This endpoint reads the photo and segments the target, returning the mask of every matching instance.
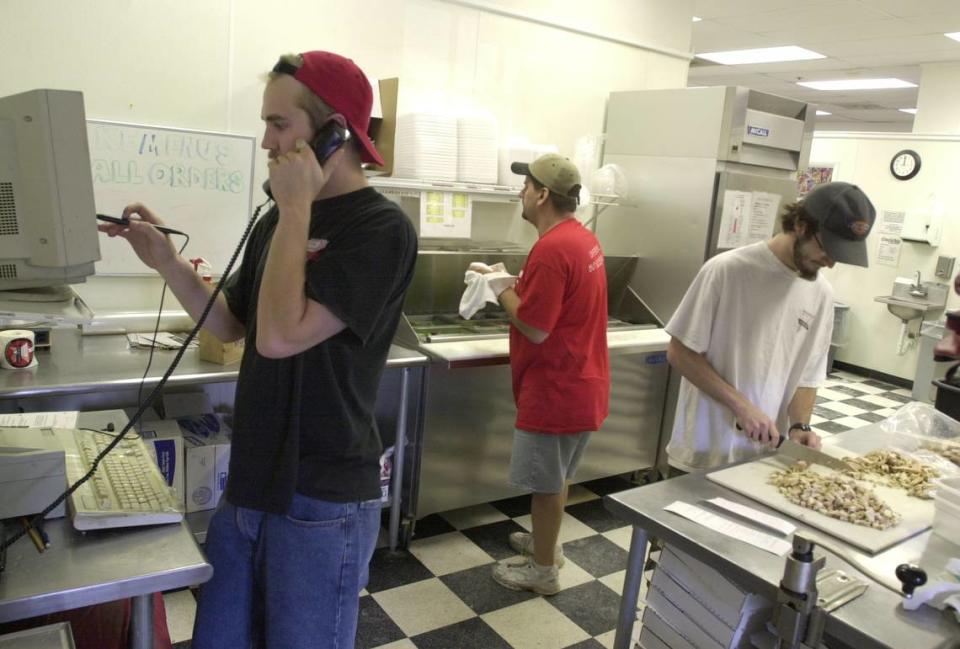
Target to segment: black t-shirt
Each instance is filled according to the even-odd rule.
[[[226,497],[235,505],[278,513],[286,512],[295,492],[311,497],[340,502],[379,498],[379,458],[383,448],[374,417],[374,401],[416,259],[417,236],[407,216],[394,204],[370,187],[314,203],[310,222],[305,296],[324,305],[347,325],[343,331],[312,348],[289,358],[269,359],[256,352],[256,309],[260,284],[270,242],[279,219],[275,207],[256,224],[247,243],[240,269],[230,276],[223,289],[230,309],[246,328],[245,347],[237,384],[230,468]]]

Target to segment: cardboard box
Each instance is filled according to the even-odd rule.
[[[225,489],[229,467],[231,431],[223,415],[205,414],[200,416],[184,417],[177,420],[183,435],[185,459],[185,496],[187,513],[212,509],[216,507]]]
[[[143,438],[145,445],[157,464],[167,484],[176,491],[177,497],[182,502],[184,498],[185,478],[183,440],[181,430],[175,421],[163,419],[153,408],[148,408],[134,426],[134,430]],[[129,419],[136,413],[137,408],[129,408],[124,410]]]
[[[181,430],[175,421],[157,420],[139,423],[139,430],[147,448],[150,452],[158,466],[168,486],[174,489],[178,500],[185,503],[185,495],[184,442]]]
[[[211,333],[202,328],[197,337],[199,344],[199,358],[202,360],[225,365],[237,362],[242,358],[244,347],[244,339],[224,343]]]
[[[367,168],[385,175],[391,175],[394,167],[394,157],[399,79],[395,78],[380,79],[375,89],[379,99],[380,115],[372,117],[367,133],[374,142],[376,149],[384,160],[384,166],[371,165]],[[375,97],[374,106],[374,112],[376,112],[377,97]]]

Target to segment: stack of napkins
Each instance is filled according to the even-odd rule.
[[[709,566],[671,547],[663,548],[648,591],[639,645],[644,649],[745,649],[751,646],[750,635],[763,627],[772,614],[772,603],[760,595],[748,593]]]

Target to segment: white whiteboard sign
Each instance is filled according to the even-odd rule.
[[[87,127],[97,213],[120,217],[126,204],[142,202],[169,226],[189,234],[190,242],[184,253],[185,258],[203,257],[211,263],[215,274],[221,274],[241,237],[252,210],[252,183],[256,137],[91,120],[87,120]],[[101,261],[96,264],[97,275],[145,275],[154,273],[139,260],[125,240],[101,235]],[[178,249],[184,240],[181,236],[171,236]]]

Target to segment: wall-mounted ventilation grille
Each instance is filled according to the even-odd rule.
[[[18,225],[16,217],[16,207],[14,199],[13,186],[11,182],[0,182],[0,236],[10,236],[19,234]]]
[[[17,278],[17,270],[16,265],[12,264],[0,264],[0,279],[13,279]]]

